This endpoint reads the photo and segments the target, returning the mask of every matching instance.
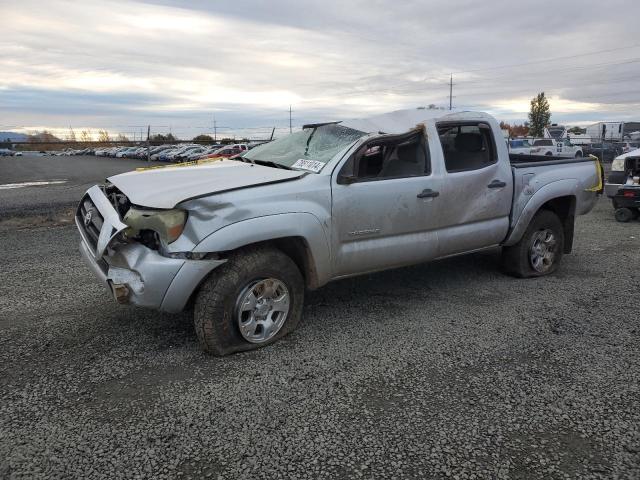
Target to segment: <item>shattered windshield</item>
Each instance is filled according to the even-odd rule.
[[[336,124],[326,124],[321,126],[306,128],[299,132],[294,133],[254,148],[243,155],[243,159],[259,162],[271,162],[289,168],[311,171],[317,173],[341,150],[367,134],[366,133]]]

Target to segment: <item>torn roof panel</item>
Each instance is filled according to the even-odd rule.
[[[422,123],[428,120],[436,120],[447,121],[471,119],[475,120],[480,119],[493,119],[488,114],[479,112],[437,110],[419,108],[415,109],[399,110],[364,118],[345,120],[340,125],[368,133],[376,133],[381,132],[391,134],[399,134],[404,133],[414,128],[417,124]]]

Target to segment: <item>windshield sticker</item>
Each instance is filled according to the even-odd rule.
[[[294,168],[305,170],[317,173],[324,167],[325,163],[318,161],[302,159],[298,159],[291,167]]]

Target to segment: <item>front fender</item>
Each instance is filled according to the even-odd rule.
[[[506,246],[511,246],[518,242],[524,234],[532,218],[545,203],[556,198],[570,196],[577,196],[580,185],[577,179],[565,179],[555,181],[544,186],[534,193],[529,199],[522,210],[514,226],[503,243]]]
[[[250,244],[290,237],[300,237],[304,239],[310,251],[310,270],[315,277],[313,284],[320,286],[328,282],[331,277],[330,267],[331,263],[329,242],[324,228],[316,216],[309,213],[285,213],[253,218],[228,225],[212,233],[201,241],[192,251],[204,253],[231,251]]]

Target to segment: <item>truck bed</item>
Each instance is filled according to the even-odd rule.
[[[557,197],[563,194],[570,194],[575,196],[575,215],[584,214],[591,209],[595,200],[595,187],[602,186],[602,171],[596,164],[598,160],[594,157],[568,158],[549,156],[516,155],[510,156],[514,186],[514,199],[511,219],[512,225],[520,219],[526,207],[541,189],[553,190],[559,188]],[[525,216],[526,220],[525,224],[528,224],[529,218]],[[537,205],[534,201],[531,205]]]

